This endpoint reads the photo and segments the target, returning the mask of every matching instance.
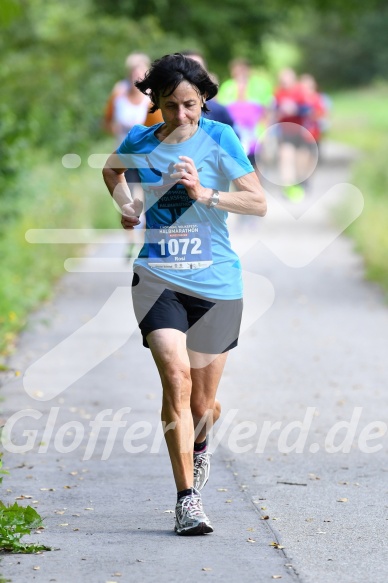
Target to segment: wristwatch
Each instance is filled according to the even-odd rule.
[[[212,208],[216,207],[219,202],[220,198],[219,191],[213,189],[213,191],[210,199],[207,205],[207,208]]]

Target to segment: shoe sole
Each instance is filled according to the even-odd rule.
[[[179,531],[175,526],[175,529],[174,529],[177,535],[184,536],[190,536],[203,535],[208,534],[213,532],[213,528],[208,524],[207,524],[203,522],[194,527]]]

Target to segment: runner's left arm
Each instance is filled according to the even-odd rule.
[[[265,216],[267,209],[265,195],[262,187],[255,172],[254,171],[232,181],[238,191],[230,192],[219,192],[219,202],[216,208],[233,213],[250,215]],[[198,201],[207,205],[214,191],[209,188],[203,188],[203,192]]]
[[[219,192],[219,202],[216,208],[222,210],[238,214],[242,214],[264,216],[267,209],[265,195],[263,189],[255,172],[250,172],[232,181],[238,191],[231,192]],[[189,197],[201,204],[208,205],[213,195],[213,189],[204,187],[200,184],[200,180],[194,163],[191,158],[184,156],[179,156],[181,162],[174,165],[176,172],[170,176],[186,187]]]

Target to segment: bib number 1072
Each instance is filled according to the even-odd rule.
[[[171,256],[184,255],[188,254],[193,255],[201,254],[202,250],[200,249],[201,243],[201,239],[197,237],[192,238],[172,238],[168,239],[167,244],[165,239],[161,239],[158,243],[160,247],[160,253],[161,257],[165,257],[167,255]]]

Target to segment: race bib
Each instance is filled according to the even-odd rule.
[[[151,229],[146,231],[146,240],[148,244],[148,263],[150,267],[162,269],[197,269],[209,267],[212,263],[211,238],[211,228],[210,223],[197,223],[199,224],[174,225]]]

